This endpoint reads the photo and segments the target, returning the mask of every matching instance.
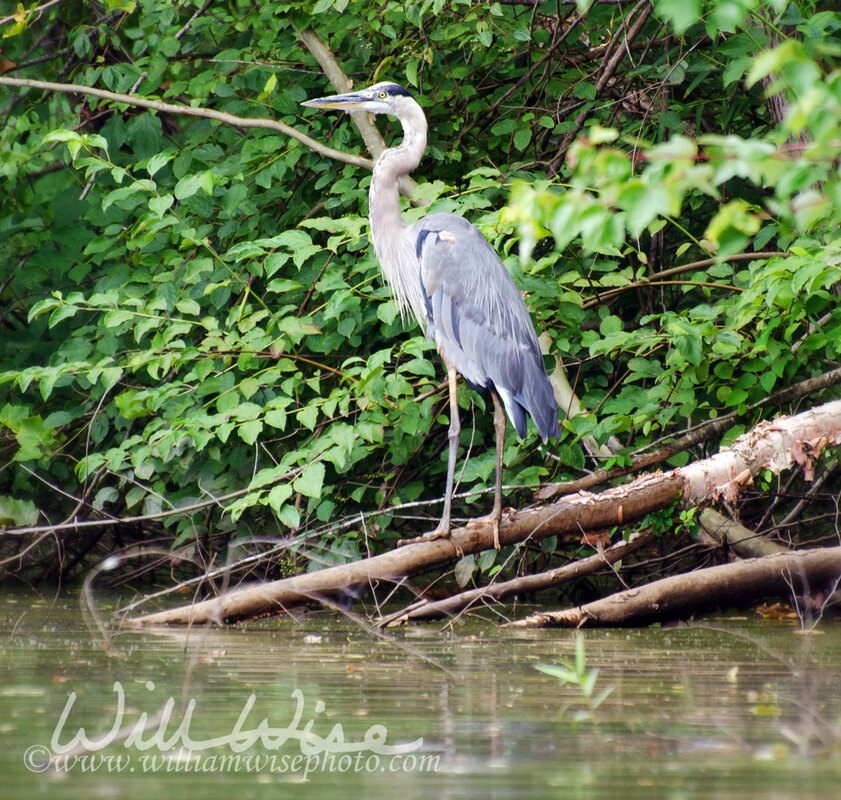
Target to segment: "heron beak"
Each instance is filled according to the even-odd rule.
[[[307,107],[313,107],[321,109],[331,109],[352,110],[364,108],[364,104],[370,101],[370,98],[359,92],[351,92],[344,94],[336,95],[313,99],[302,102],[301,105]]]

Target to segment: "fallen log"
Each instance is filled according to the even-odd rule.
[[[827,592],[841,575],[841,547],[813,549],[773,555],[705,568],[655,581],[642,587],[623,591],[578,607],[558,611],[538,612],[508,625],[512,627],[536,628],[557,627],[636,626],[682,618],[701,611],[753,602],[762,597],[810,593],[814,591]]]
[[[378,556],[268,583],[234,590],[215,598],[129,620],[127,624],[144,625],[192,624],[208,621],[227,622],[285,611],[306,603],[376,588],[381,583],[398,584],[412,575],[446,565],[458,557],[452,541],[440,539],[408,545]],[[683,481],[678,475],[658,473],[596,495],[582,493],[543,507],[507,516],[499,527],[500,544],[504,546],[533,539],[596,528],[608,528],[641,518],[652,512],[673,505],[683,486]],[[451,535],[465,555],[493,548],[493,528],[488,524],[455,529]]]
[[[707,540],[719,546],[731,550],[734,555],[743,558],[754,558],[790,552],[788,548],[770,540],[745,527],[736,521],[725,517],[713,509],[704,509],[699,518],[699,538],[706,536]]]
[[[760,468],[778,472],[798,462],[808,480],[815,460],[825,447],[841,442],[841,401],[835,401],[797,415],[762,423],[716,455],[671,472],[646,475],[629,484],[615,487],[596,495],[584,492],[562,498],[551,504],[506,516],[499,526],[499,540],[504,546],[554,535],[615,527],[672,505],[680,499],[689,507],[721,499],[732,502],[750,483]],[[237,589],[208,600],[127,620],[128,625],[194,624],[207,621],[226,622],[282,612],[305,603],[374,589],[381,583],[401,583],[413,575],[444,566],[456,558],[457,550],[452,541],[444,539],[414,544],[367,559],[256,586]],[[452,537],[465,556],[494,546],[491,524],[476,524],[453,531]]]
[[[554,569],[501,582],[462,592],[442,600],[432,601],[424,599],[406,609],[377,621],[381,627],[413,621],[430,620],[451,616],[477,605],[500,601],[508,597],[547,589],[567,581],[593,573],[607,565],[613,564],[656,540],[656,536],[650,533],[638,533],[630,537],[628,541],[620,541],[592,555]]]
[[[745,410],[737,410],[695,426],[687,432],[675,438],[654,452],[644,453],[633,458],[630,465],[602,468],[577,479],[543,486],[534,496],[539,500],[549,500],[555,497],[582,490],[589,490],[600,484],[657,466],[676,454],[708,440],[732,427],[740,416],[770,404],[781,405],[798,398],[814,395],[823,389],[841,382],[841,367],[805,380],[777,391],[761,400],[748,405]]]

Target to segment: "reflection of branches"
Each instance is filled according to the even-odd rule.
[[[810,591],[806,575],[800,570],[798,576],[803,596],[799,597],[791,573],[787,572],[785,576],[785,580],[791,591],[792,603],[798,618],[801,634],[813,634],[827,607],[835,600],[834,595],[841,582],[841,574],[837,575],[831,583],[821,592],[814,590]]]

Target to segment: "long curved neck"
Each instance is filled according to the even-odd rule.
[[[384,276],[391,287],[402,316],[409,310],[425,328],[425,305],[421,290],[417,256],[401,214],[398,187],[399,178],[418,166],[426,146],[427,125],[422,109],[413,101],[405,104],[400,116],[404,137],[400,146],[383,151],[375,164],[369,191],[369,217],[374,248]]]

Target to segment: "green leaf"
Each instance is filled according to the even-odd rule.
[[[185,299],[176,302],[175,307],[178,311],[184,314],[197,316],[201,314],[202,309],[197,301],[189,299]]]
[[[306,428],[310,430],[314,430],[318,415],[318,410],[317,406],[309,406],[300,410],[296,415],[297,420]]]
[[[324,477],[325,477],[325,467],[323,463],[317,462],[305,467],[301,474],[293,481],[293,490],[311,498],[319,498],[321,495]]]
[[[701,9],[700,0],[659,0],[656,4],[656,10],[659,15],[664,17],[671,22],[674,32],[680,36],[688,27],[700,19]]]
[[[160,47],[162,54],[168,58],[171,58],[178,54],[180,50],[180,41],[174,37],[165,37],[160,43]]]
[[[276,513],[280,512],[284,504],[294,493],[292,486],[288,484],[279,484],[273,487],[268,494],[267,500],[269,505]]]
[[[202,188],[207,193],[208,176],[210,172],[203,172],[182,177],[176,184],[174,191],[175,199],[182,200],[188,198],[194,195]],[[211,191],[212,189],[212,176],[210,179]]]
[[[172,194],[168,193],[161,196],[154,196],[150,198],[148,204],[151,211],[161,218],[166,211],[173,205],[174,199]]]
[[[262,101],[268,99],[275,91],[277,84],[277,76],[273,72],[266,81],[262,90],[258,96],[258,99]]]
[[[0,496],[0,526],[5,527],[12,527],[35,526],[38,520],[39,511],[32,501],[15,498],[8,496]]]
[[[128,420],[137,419],[148,416],[149,412],[147,408],[144,393],[134,389],[130,389],[123,392],[116,396],[114,401],[121,415]]]
[[[392,299],[377,305],[377,315],[379,319],[387,325],[391,325],[394,321],[398,314],[398,308],[396,302]]]
[[[103,318],[103,323],[106,328],[114,328],[119,326],[134,319],[135,315],[131,312],[119,309],[115,309],[106,313]]]
[[[173,154],[169,153],[156,153],[147,161],[146,169],[150,177],[154,177],[155,174],[173,158]]]
[[[456,581],[459,587],[463,587],[468,585],[476,568],[476,562],[473,554],[464,556],[456,564],[454,572]]]
[[[71,305],[63,305],[54,310],[49,319],[49,326],[51,329],[65,319],[74,317],[79,309],[75,306]]]
[[[239,436],[246,444],[253,445],[256,441],[262,431],[263,425],[262,421],[258,420],[251,420],[245,422],[239,426],[238,431]]]
[[[531,130],[528,128],[519,128],[514,132],[513,141],[516,148],[521,151],[526,148],[531,140]]]
[[[47,312],[62,305],[61,292],[54,292],[54,296],[44,298],[33,305],[27,316],[27,321],[30,322]]]

